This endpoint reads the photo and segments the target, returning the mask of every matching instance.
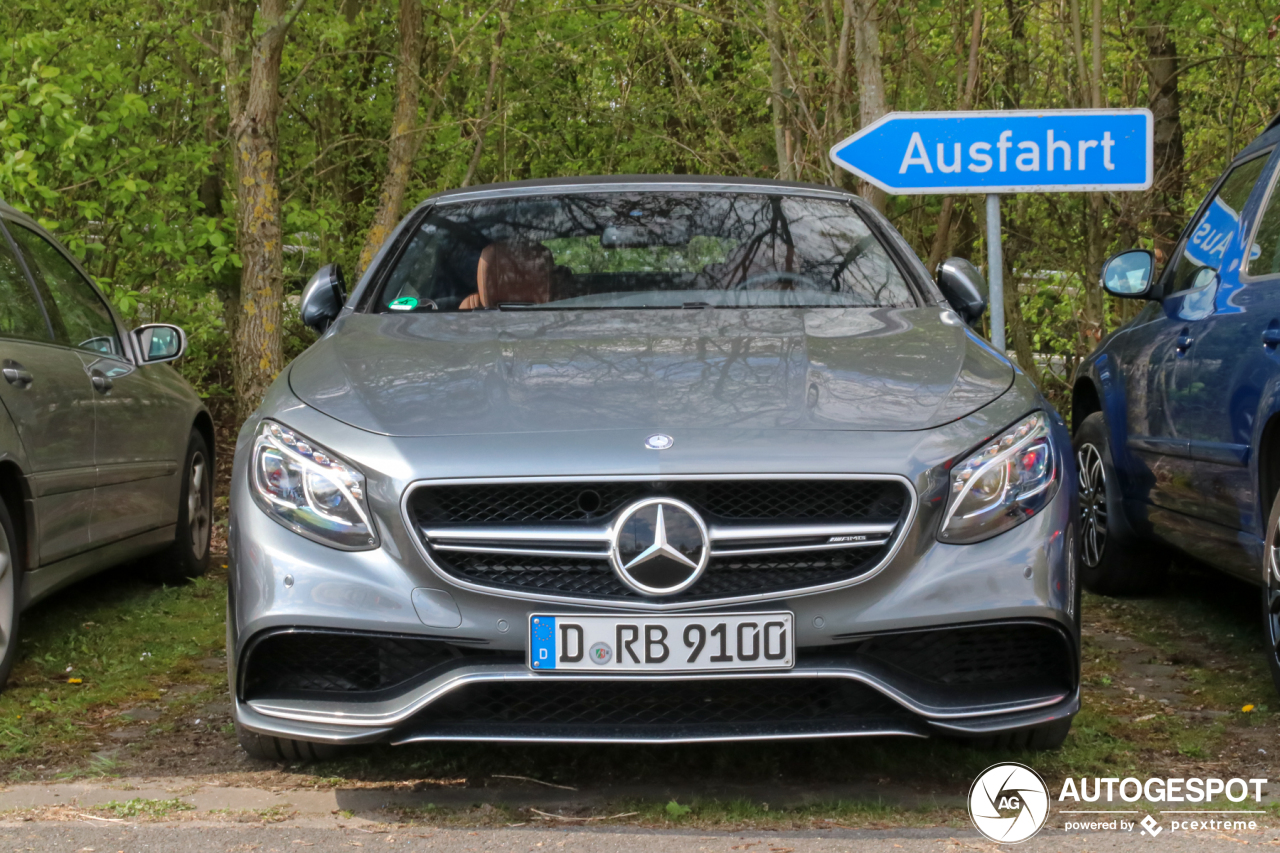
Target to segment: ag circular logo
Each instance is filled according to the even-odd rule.
[[[626,584],[643,595],[657,596],[675,594],[691,586],[700,576],[706,567],[710,555],[709,534],[704,522],[688,504],[670,498],[650,498],[635,502],[623,511],[613,527],[609,558],[613,569]]]
[[[610,644],[603,642],[596,642],[589,648],[588,655],[589,659],[594,663],[598,665],[603,665],[607,664],[611,661],[613,653]]]
[[[968,807],[971,818],[977,829],[990,840],[999,843],[1018,843],[1033,837],[1045,824],[1049,811],[1050,797],[1046,784],[1037,772],[1024,765],[1016,763],[1001,763],[992,766],[977,777],[969,793]]]

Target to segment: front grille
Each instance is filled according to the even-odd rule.
[[[465,528],[483,541],[485,529],[534,529],[543,524],[563,531],[598,529],[635,501],[659,495],[690,504],[707,523],[723,533],[725,547],[714,550],[703,576],[684,592],[660,598],[663,603],[695,602],[780,593],[853,580],[879,566],[891,550],[910,507],[910,492],[902,481],[887,479],[749,479],[739,480],[605,481],[427,485],[417,487],[408,499],[409,514],[435,565],[454,578],[488,588],[597,600],[652,601],[623,583],[600,553],[582,557],[535,553],[496,553],[436,548],[422,531]],[[821,536],[758,544],[789,548],[768,554],[731,553],[754,543],[733,541],[734,526],[842,525],[883,524],[886,532],[873,542],[820,551],[829,537]]]
[[[1075,658],[1069,638],[1058,628],[1036,623],[997,623],[993,624],[881,635],[855,641],[798,652],[798,657],[859,658],[873,660],[926,682],[951,687],[1022,685],[1052,683],[1069,689],[1075,686]]]
[[[792,554],[711,558],[703,577],[688,591],[661,599],[675,602],[694,601],[779,592],[820,585],[856,577],[879,562],[888,545],[880,547]],[[435,560],[453,576],[487,587],[598,599],[646,599],[623,584],[605,560],[468,553],[458,552],[447,555],[435,554]]]
[[[836,678],[756,679],[720,679],[677,681],[569,681],[552,676],[534,681],[482,683],[464,686],[435,701],[412,720],[412,729],[446,735],[453,729],[483,730],[490,737],[530,735],[549,737],[585,733],[594,736],[678,738],[688,730],[710,735],[718,733],[745,736],[759,732],[823,734],[877,726],[900,727],[913,725],[909,714],[876,691],[852,681]]]
[[[400,688],[425,680],[453,666],[479,658],[498,660],[501,656],[488,650],[456,646],[442,641],[402,635],[363,634],[306,630],[286,630],[261,636],[247,646],[241,669],[241,698],[279,698],[312,694],[337,694],[350,696]],[[519,661],[521,655],[509,656]]]
[[[908,503],[907,489],[897,480],[765,480],[547,482],[500,484],[428,485],[417,488],[410,499],[411,510],[419,525],[455,524],[524,524],[584,522],[605,519],[634,500],[660,495],[691,503],[708,520],[727,522],[808,522],[896,521]]]

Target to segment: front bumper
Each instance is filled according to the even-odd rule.
[[[237,686],[236,714],[243,726],[274,735],[338,743],[442,741],[649,743],[885,735],[927,736],[933,731],[974,735],[1039,724],[1073,714],[1078,707],[1073,639],[1060,626],[1036,621],[1010,621],[859,638],[833,646],[798,650],[798,666],[782,672],[608,677],[595,674],[535,673],[511,654],[471,648],[468,655],[450,657],[459,649],[441,640],[294,629],[271,631],[247,645]],[[379,673],[392,681],[414,671],[415,645],[422,675],[379,690]]]
[[[843,470],[906,475],[920,504],[888,563],[865,580],[831,589],[688,609],[709,612],[791,611],[795,618],[797,666],[786,672],[653,678],[533,673],[524,664],[527,617],[534,612],[625,612],[607,603],[545,603],[454,584],[431,568],[402,520],[400,502],[408,485],[427,475],[412,459],[433,459],[432,477],[464,476],[463,439],[399,440],[361,433],[366,458],[351,454],[370,476],[370,490],[383,544],[375,551],[339,552],[298,536],[264,515],[248,495],[245,453],[238,454],[232,484],[230,545],[235,719],[241,726],[266,735],[332,743],[446,741],[683,742],[875,735],[989,735],[1069,718],[1079,709],[1078,605],[1071,543],[1075,507],[1074,474],[1067,454],[1060,491],[1046,509],[1007,533],[970,545],[944,545],[934,538],[942,506],[936,474],[941,463],[992,434],[1026,411],[992,404],[984,416],[922,434],[831,434],[795,436],[783,455],[772,437],[755,432],[729,437],[682,436],[678,447],[690,452],[689,468],[680,470],[682,456],[667,456],[661,474],[724,475],[744,470],[804,476],[830,472],[837,458]],[[282,632],[325,631],[425,639],[459,651],[459,662],[398,684],[360,691],[246,690],[244,666],[255,643]],[[917,678],[882,660],[835,652],[871,637],[968,630],[981,625],[1036,625],[1060,639],[1048,665],[1059,675],[964,685]],[[524,438],[518,452],[497,448],[493,467],[510,476],[582,474],[578,435]],[[347,449],[351,431],[304,406],[279,417],[322,444]],[[675,713],[696,699],[716,713]],[[614,474],[644,470],[636,461],[622,460]],[[619,719],[612,707],[648,709],[645,713]],[[885,458],[906,460],[896,471],[885,470]],[[1064,428],[1054,435],[1060,448],[1069,448]],[[642,446],[635,436],[622,435],[618,444]],[[789,705],[770,696],[809,697]],[[405,472],[379,479],[377,470]]]

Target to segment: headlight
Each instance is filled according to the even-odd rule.
[[[948,508],[938,536],[941,542],[965,544],[984,540],[1020,524],[1045,507],[1055,494],[1058,478],[1055,455],[1047,417],[1043,412],[1037,412],[1024,419],[954,467],[951,473]]]
[[[376,547],[378,542],[365,499],[365,478],[359,470],[335,457],[332,453],[292,430],[272,421],[262,421],[255,439],[252,460],[252,492],[257,502],[267,514],[294,531],[324,544],[347,550],[361,550]]]

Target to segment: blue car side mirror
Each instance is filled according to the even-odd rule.
[[[343,307],[346,298],[345,281],[340,267],[336,264],[329,264],[318,270],[305,287],[301,298],[300,309],[301,320],[307,326],[322,334],[337,317]]]
[[[1106,292],[1121,298],[1153,298],[1150,293],[1154,268],[1154,257],[1151,251],[1139,249],[1133,249],[1114,255],[1104,264],[1101,276],[1101,285]]]
[[[967,324],[972,325],[978,321],[986,310],[988,289],[986,281],[979,270],[969,260],[953,257],[944,261],[939,265],[937,273],[937,284],[947,302]]]

